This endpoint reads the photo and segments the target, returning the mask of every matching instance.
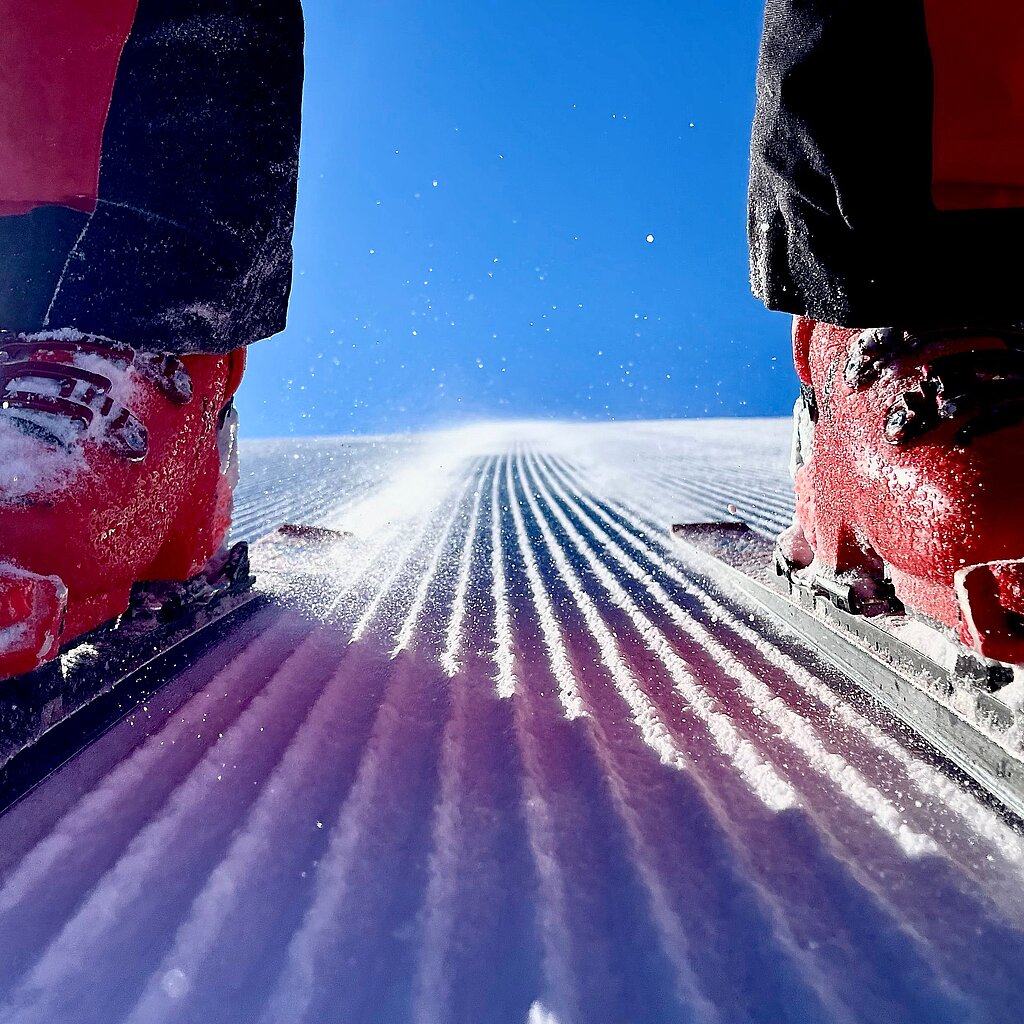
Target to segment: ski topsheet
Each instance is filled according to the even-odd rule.
[[[675,524],[672,532],[714,579],[727,581],[760,604],[774,620],[781,623],[913,729],[920,736],[1019,817],[1024,817],[1024,750],[1021,743],[1024,714],[1021,710],[1021,685],[1004,666],[981,664],[963,656],[956,645],[925,624],[894,617],[867,618],[841,610],[825,597],[795,586],[773,571],[773,544],[742,523]]]

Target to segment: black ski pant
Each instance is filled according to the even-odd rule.
[[[750,178],[749,231],[753,290],[770,308],[850,327],[995,325],[1024,322],[1024,4],[1017,0],[768,0],[759,66]]]
[[[0,330],[31,333],[70,329],[143,348],[175,352],[225,353],[284,328],[290,287],[303,68],[303,23],[299,0],[0,0]]]

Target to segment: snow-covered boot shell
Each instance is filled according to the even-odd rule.
[[[797,575],[850,610],[869,614],[903,608],[951,629],[964,644],[984,656],[1011,663],[1024,663],[1024,346],[1024,331],[1011,327],[928,330],[893,328],[856,330],[798,317],[794,324],[794,357],[802,386],[794,460],[797,509],[794,525],[779,539],[778,556]]]
[[[61,647],[127,610],[133,583],[151,580],[185,580],[199,572],[224,541],[230,524],[233,488],[237,478],[232,401],[244,368],[245,354],[177,356],[144,352],[68,330],[44,336],[0,334],[0,678],[22,674],[57,656]]]

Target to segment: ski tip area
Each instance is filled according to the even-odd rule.
[[[420,436],[246,442],[229,556],[196,585],[141,596],[118,628],[89,637],[40,674],[7,683],[0,704],[0,1022],[86,1024],[174,1022],[509,1022],[539,1024],[614,1022],[1015,1022],[1024,1003],[1024,841],[1013,809],[1021,756],[1019,682],[1014,673],[968,677],[914,624],[870,620],[893,641],[863,632],[774,574],[768,541],[792,520],[788,420],[497,425]]]

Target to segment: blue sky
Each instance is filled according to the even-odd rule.
[[[591,420],[786,413],[794,391],[786,317],[768,313],[748,293],[745,239],[745,184],[761,0],[638,0],[622,3],[455,0],[430,5],[406,0],[306,0],[307,74],[293,300],[287,332],[254,348],[240,401],[247,436],[416,430],[483,418],[554,417]]]

